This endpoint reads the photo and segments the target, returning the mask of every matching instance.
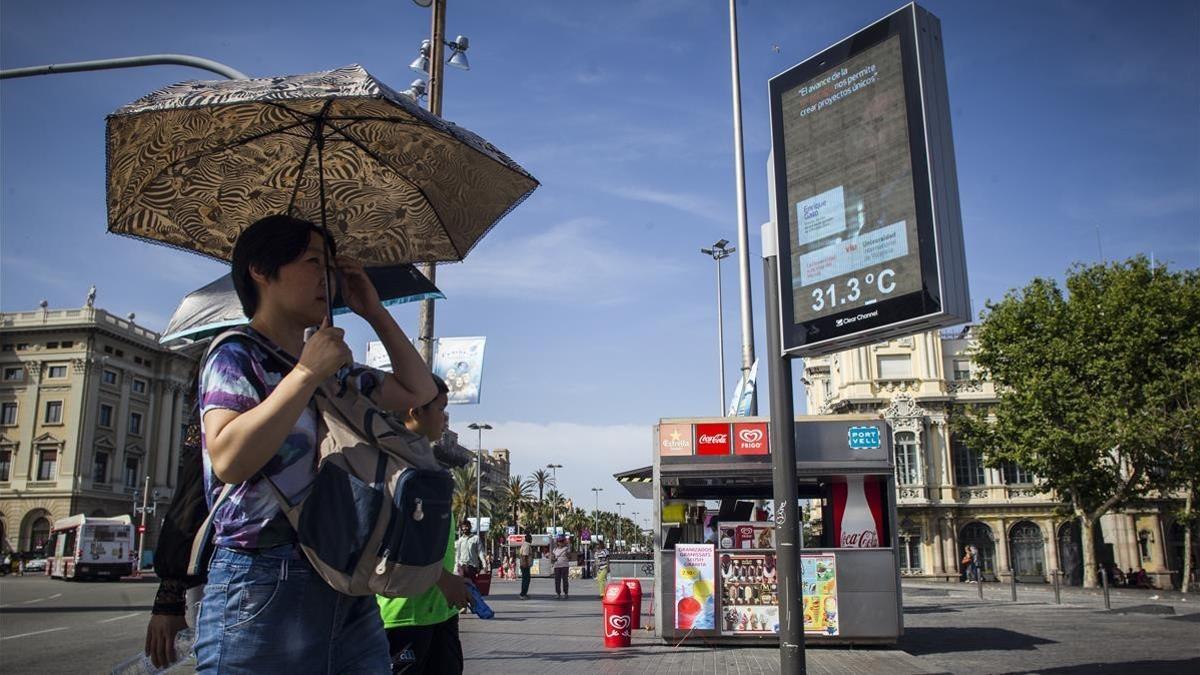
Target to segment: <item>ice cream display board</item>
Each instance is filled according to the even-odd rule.
[[[774,553],[745,553],[735,550],[718,551],[721,594],[721,631],[726,635],[779,633],[778,601],[778,581]],[[830,636],[838,636],[836,556],[832,554],[801,555],[805,628],[807,634]]]

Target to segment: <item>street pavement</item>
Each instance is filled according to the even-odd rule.
[[[1112,610],[1106,610],[1099,592],[1064,588],[1061,605],[1056,604],[1048,587],[1019,585],[1018,602],[1012,602],[1008,585],[986,584],[982,602],[974,585],[904,582],[905,634],[896,648],[809,648],[806,654],[809,674],[910,673],[1200,673],[1200,595],[1123,589],[1113,591]],[[592,581],[576,581],[571,601],[555,601],[550,579],[534,579],[531,601],[517,599],[517,581],[494,581],[489,601],[498,616],[489,622],[464,614],[461,623],[467,673],[701,673],[778,673],[778,650],[774,647],[716,648],[668,645],[646,631],[637,634],[630,649],[606,650],[601,635],[601,607]],[[1,577],[0,582],[0,673],[100,673],[141,648],[156,585],[154,580],[110,582],[67,582],[41,577]]]

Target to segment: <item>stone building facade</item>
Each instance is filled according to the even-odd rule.
[[[969,355],[973,340],[970,327],[925,333],[803,361],[809,414],[863,413],[880,415],[891,424],[895,451],[900,565],[904,575],[957,578],[964,546],[978,546],[987,576],[1006,579],[1015,573],[1019,581],[1047,581],[1055,570],[1061,571],[1069,584],[1082,581],[1082,557],[1078,524],[1065,509],[1063,500],[1040,488],[1038,478],[1019,466],[985,467],[979,452],[965,446],[951,432],[948,422],[955,404],[995,402],[993,383],[980,379]],[[1102,516],[1097,532],[1099,561],[1116,563],[1122,570],[1143,568],[1162,587],[1177,583],[1183,557],[1183,526],[1173,521],[1174,502],[1147,495],[1138,505]]]
[[[79,513],[101,516],[133,515],[135,524],[141,519],[134,511],[134,495],[145,490],[148,476],[150,494],[159,507],[156,516],[147,515],[146,550],[153,550],[162,514],[174,491],[183,430],[187,417],[194,360],[158,345],[158,334],[93,306],[90,296],[87,306],[77,309],[42,309],[0,314],[0,548],[26,552],[40,547],[55,520]]]

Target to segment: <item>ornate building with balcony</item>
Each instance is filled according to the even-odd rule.
[[[174,491],[194,361],[158,344],[159,335],[134,323],[94,307],[91,294],[85,307],[76,309],[42,309],[0,314],[0,550],[35,551],[44,543],[54,520],[80,513],[99,516],[134,515],[135,496],[148,486],[160,509],[165,508]],[[161,517],[147,517],[146,550],[153,549]]]
[[[985,576],[1006,579],[1015,574],[1019,581],[1047,581],[1056,569],[1068,583],[1079,584],[1083,575],[1079,525],[1056,496],[1041,487],[1039,479],[1018,465],[984,466],[981,455],[955,437],[948,422],[957,404],[993,402],[997,395],[991,382],[981,379],[969,355],[974,341],[971,326],[946,331],[925,333],[803,361],[809,414],[865,413],[881,415],[891,426],[895,451],[900,565],[903,575],[958,578],[965,546],[975,545],[981,553]],[[1183,555],[1183,525],[1174,522],[1172,501],[1146,496],[1139,504],[1102,516],[1097,532],[1099,561],[1115,563],[1123,570],[1143,568],[1160,588],[1177,582]]]

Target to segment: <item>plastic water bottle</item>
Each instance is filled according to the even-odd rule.
[[[156,675],[174,670],[178,666],[186,664],[194,665],[195,661],[193,650],[195,634],[192,628],[184,628],[176,634],[174,645],[176,656],[176,661],[161,669],[155,666],[148,655],[143,650],[115,666],[112,671],[112,675]]]
[[[471,610],[481,619],[492,619],[494,616],[494,611],[488,606],[478,588],[473,584],[466,584],[471,597]]]

